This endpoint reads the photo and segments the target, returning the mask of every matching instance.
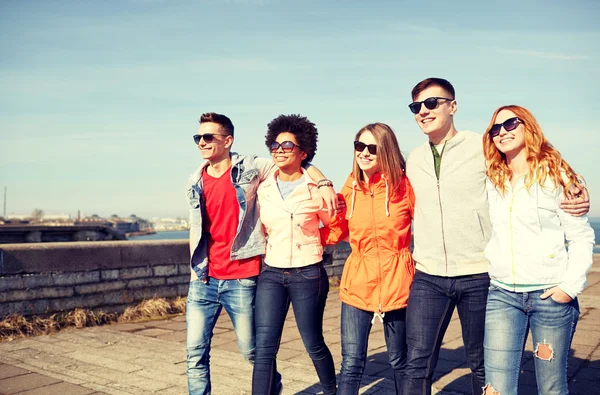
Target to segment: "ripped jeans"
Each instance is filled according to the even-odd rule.
[[[485,327],[484,354],[486,383],[501,395],[517,394],[523,354],[529,330],[531,328],[534,351],[534,361],[538,393],[546,395],[551,394],[568,394],[567,375],[567,366],[571,343],[579,316],[579,309],[577,298],[566,304],[558,303],[551,298],[541,299],[542,290],[521,293],[508,291],[492,285],[489,290],[487,305]]]

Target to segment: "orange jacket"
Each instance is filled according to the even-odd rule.
[[[352,251],[345,263],[340,286],[340,297],[343,302],[359,309],[381,313],[406,307],[410,288],[414,275],[414,265],[409,248],[411,237],[411,221],[413,216],[415,199],[412,187],[408,179],[404,177],[398,190],[391,191],[384,176],[376,174],[373,178],[368,191],[362,191],[350,174],[341,192],[346,204],[345,213],[333,219],[334,222],[341,221],[339,229],[333,228],[328,232],[322,233],[324,243],[331,244],[348,237]]]

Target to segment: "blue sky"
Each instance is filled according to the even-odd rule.
[[[279,114],[301,113],[316,123],[319,130],[319,147],[314,163],[340,187],[351,170],[353,135],[365,124],[376,121],[388,123],[395,129],[404,154],[426,141],[408,109],[411,88],[422,79],[433,76],[446,78],[456,86],[459,110],[455,117],[456,128],[483,132],[494,110],[502,104],[520,104],[532,110],[548,137],[578,173],[586,178],[592,197],[592,215],[600,218],[600,176],[597,163],[600,144],[600,109],[598,65],[600,61],[600,2],[589,0],[509,0],[497,5],[470,1],[223,1],[133,0],[111,1],[56,1],[0,0],[0,187],[8,187],[7,213],[30,213],[35,207],[50,213],[117,215],[160,216],[187,216],[184,183],[201,158],[192,140],[200,113],[212,111],[228,114],[236,128],[235,151],[268,155],[263,143],[267,123]]]

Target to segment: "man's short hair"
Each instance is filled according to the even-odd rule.
[[[455,92],[454,88],[450,82],[446,79],[431,77],[433,78],[428,78],[420,82],[413,88],[412,92],[412,96],[413,102],[419,94],[426,89],[433,86],[438,86],[446,91],[451,95],[450,99],[455,99]]]
[[[199,124],[206,122],[215,123],[220,125],[222,130],[228,135],[234,137],[234,126],[231,120],[227,116],[212,112],[202,114],[199,120]]]

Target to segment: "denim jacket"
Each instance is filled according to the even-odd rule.
[[[258,184],[275,171],[276,167],[271,159],[242,155],[232,152],[230,156],[232,161],[231,181],[235,189],[240,209],[238,226],[230,254],[230,259],[235,260],[247,258],[264,254],[266,241],[260,220],[257,194]],[[190,225],[190,262],[193,281],[196,277],[205,282],[208,275],[208,235],[203,227],[203,219],[206,215],[206,208],[202,177],[204,170],[208,165],[207,160],[191,174],[187,183],[187,198],[189,207]]]

